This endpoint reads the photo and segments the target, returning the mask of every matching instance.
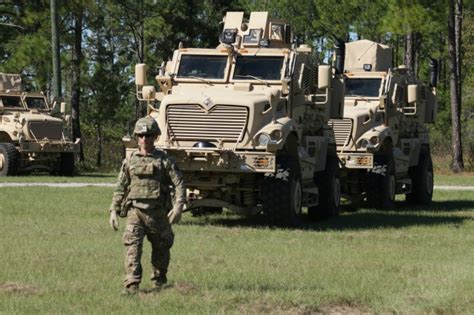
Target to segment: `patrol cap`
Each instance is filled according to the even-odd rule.
[[[133,133],[134,135],[143,134],[159,135],[162,133],[161,132],[155,119],[149,116],[146,117],[142,118],[141,118],[136,122]]]

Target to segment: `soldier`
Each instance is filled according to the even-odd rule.
[[[171,225],[180,220],[185,200],[185,189],[181,173],[175,162],[163,152],[154,148],[154,143],[161,133],[157,123],[152,117],[146,117],[138,120],[134,129],[134,134],[137,138],[139,150],[124,160],[118,177],[118,181],[110,209],[110,226],[116,231],[118,227],[118,215],[127,217],[127,221],[123,241],[126,248],[125,264],[126,268],[125,287],[124,294],[137,294],[142,275],[141,259],[143,242],[145,235],[151,243],[152,249],[151,260],[153,268],[152,280],[156,289],[158,289],[167,282],[167,273],[170,257],[170,249],[173,245],[174,237]],[[169,186],[170,182],[175,188],[174,205],[170,212],[171,204]]]

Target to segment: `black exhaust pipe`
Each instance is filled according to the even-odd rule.
[[[336,38],[335,47],[335,52],[336,56],[335,65],[336,74],[342,74],[344,71],[345,48],[345,43],[342,39]]]
[[[430,72],[430,83],[431,87],[437,87],[438,79],[438,62],[436,59],[430,58],[430,62],[429,66]]]

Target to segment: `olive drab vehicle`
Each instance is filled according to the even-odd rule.
[[[21,91],[21,76],[14,74],[8,74],[0,73],[0,176],[9,176],[36,170],[44,170],[54,174],[69,176],[74,175],[74,155],[79,149],[79,142],[73,143],[71,139],[70,124],[70,116],[66,114],[66,103],[55,102],[53,106],[49,104],[44,94]]]
[[[425,204],[431,202],[433,190],[433,167],[430,153],[429,134],[425,124],[433,122],[436,114],[436,80],[437,64],[431,63],[431,82],[428,87],[415,77],[410,70],[403,66],[392,68],[392,53],[390,47],[366,40],[361,40],[345,44],[346,54],[344,61],[345,91],[344,119],[332,119],[331,123],[335,131],[338,155],[342,164],[341,177],[343,195],[355,202],[365,197],[370,207],[385,209],[393,207],[396,194],[405,194],[407,202]]]
[[[294,47],[291,26],[282,21],[271,19],[267,12],[252,12],[247,23],[242,12],[228,12],[225,17],[219,46],[209,49],[181,47],[174,52],[172,60],[163,65],[156,79],[160,92],[156,93],[154,87],[146,85],[145,64],[136,65],[137,96],[140,100],[148,103],[149,114],[158,121],[162,134],[155,145],[176,158],[184,177],[187,188],[187,209],[193,211],[211,208],[226,208],[244,215],[256,214],[262,211],[276,224],[298,225],[303,207],[307,207],[310,218],[334,216],[338,214],[340,201],[340,189],[334,133],[328,124],[329,118],[343,118],[343,79],[333,73],[330,66],[317,64],[311,48],[305,45]],[[124,137],[124,145],[133,151],[133,140]]]

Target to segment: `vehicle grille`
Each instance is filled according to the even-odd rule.
[[[246,126],[248,114],[248,108],[241,106],[221,105],[217,105],[213,107],[207,112],[200,106],[196,104],[177,104],[167,106],[167,121],[169,133],[172,140],[219,140],[231,142],[237,142],[242,140],[243,135],[243,131]]]
[[[54,122],[36,121],[32,121],[27,124],[30,132],[38,141],[45,138],[52,139],[62,139],[62,122]]]
[[[347,119],[331,119],[330,122],[334,130],[336,143],[337,146],[342,146],[347,145],[350,139],[352,128],[352,121],[353,120],[345,118]]]

